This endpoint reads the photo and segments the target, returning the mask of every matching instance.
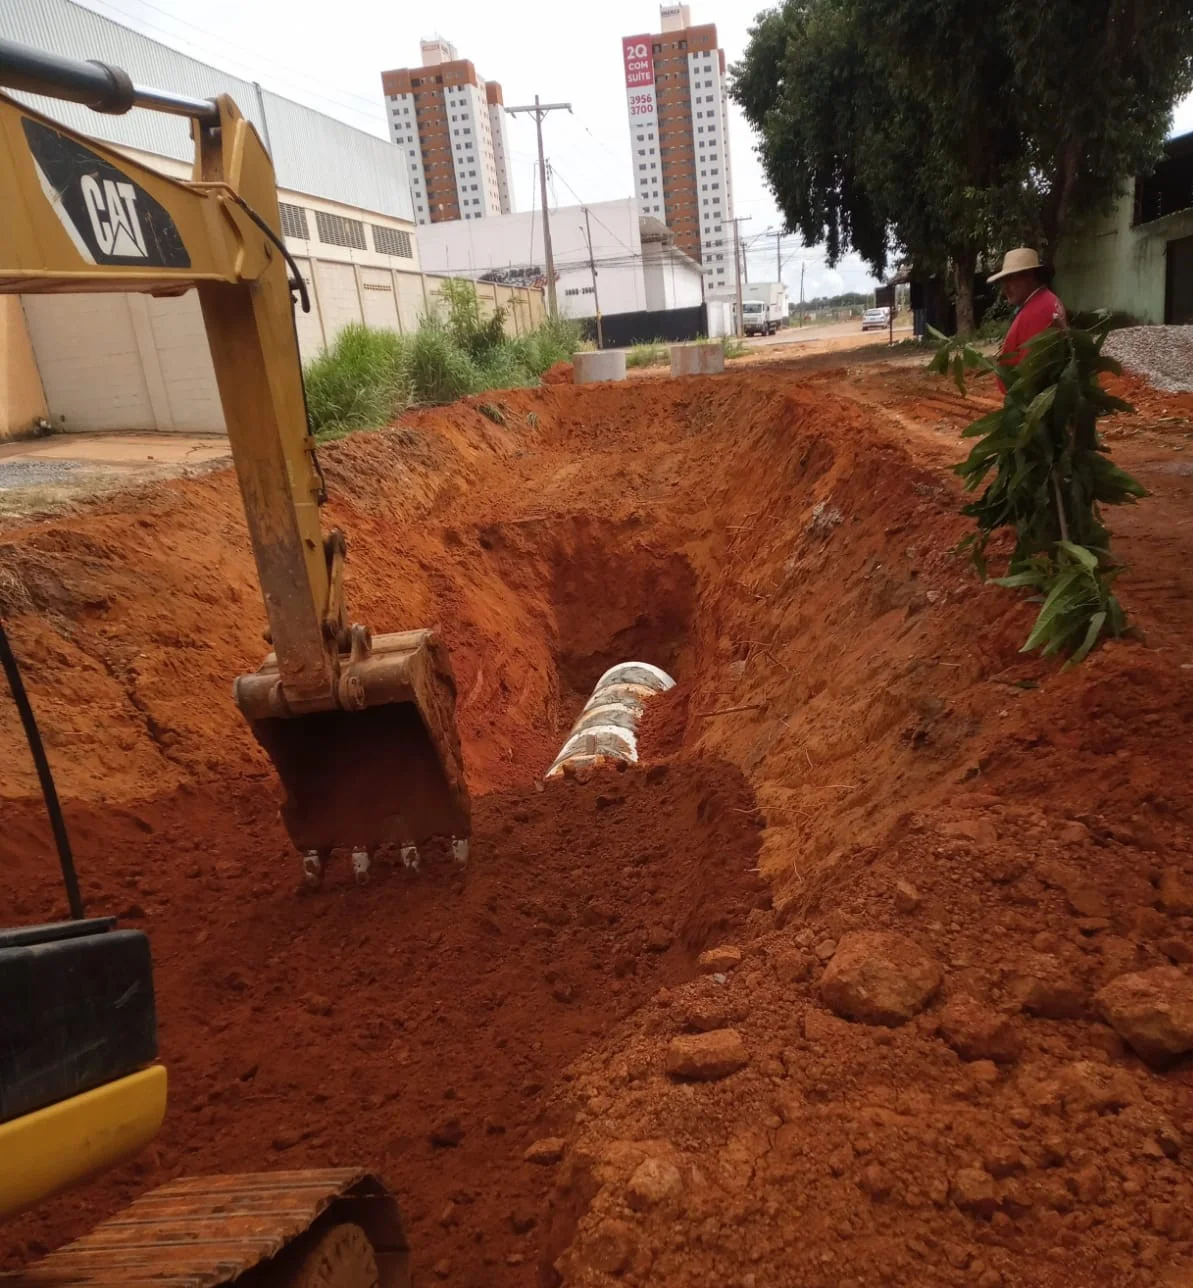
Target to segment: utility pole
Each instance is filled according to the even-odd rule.
[[[734,225],[734,249],[736,292],[736,333],[740,339],[744,334],[743,297],[742,284],[742,259],[740,233],[740,223],[747,221],[752,217],[736,217],[729,221]]]
[[[781,242],[782,236],[782,230],[778,230],[774,233],[776,240],[776,282],[782,282]]]
[[[801,261],[801,275],[800,298],[800,326],[802,327],[804,319],[804,283],[806,263]]]
[[[549,314],[553,317],[557,315],[557,301],[553,254],[549,223],[546,168],[543,145],[542,122],[551,111],[562,110],[572,111],[571,103],[560,103],[542,104],[536,93],[534,104],[504,108],[512,117],[521,114],[534,115],[536,125],[542,208],[544,249],[547,277]]]
[[[592,247],[589,210],[586,205],[584,209],[586,238],[589,255],[590,270],[592,279],[598,350],[603,349],[603,331],[597,284],[597,273]]]

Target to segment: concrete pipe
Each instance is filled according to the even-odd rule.
[[[551,778],[561,776],[567,766],[575,768],[591,764],[602,757],[635,764],[638,759],[637,731],[644,704],[656,695],[674,687],[675,682],[666,672],[650,664],[628,662],[612,667],[599,680],[559,754],[544,777]]]
[[[723,373],[725,366],[725,356],[723,343],[716,342],[704,344],[684,344],[671,346],[670,351],[671,374],[673,378],[686,375],[711,374]]]
[[[573,358],[573,383],[578,384],[626,380],[626,356],[624,351],[614,350],[601,351],[577,352]]]

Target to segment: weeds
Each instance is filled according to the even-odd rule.
[[[410,405],[445,403],[491,389],[523,387],[536,384],[541,374],[557,362],[570,360],[580,343],[579,328],[566,318],[547,319],[534,331],[514,338],[504,335],[505,311],[483,318],[473,283],[450,280],[441,284],[440,295],[447,316],[434,313],[424,318],[416,332],[406,335],[353,323],[341,331],[332,345],[304,367],[309,424],[322,442],[356,430],[385,426]]]
[[[669,347],[661,340],[656,340],[651,342],[639,344],[632,347],[626,355],[626,368],[644,368],[665,365],[669,362]]]
[[[304,373],[308,415],[312,429],[318,431],[345,432],[356,428],[380,426],[388,422],[410,400],[410,385],[402,337],[393,332],[372,329],[360,324],[351,324],[342,330],[331,347],[307,364]]]

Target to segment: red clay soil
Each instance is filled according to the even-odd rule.
[[[844,372],[753,370],[715,378],[503,392],[501,427],[465,402],[325,450],[334,521],[349,533],[349,605],[377,631],[438,624],[455,659],[463,749],[477,809],[473,860],[464,874],[438,859],[412,875],[384,862],[373,885],[304,895],[276,816],[277,786],[227,696],[231,676],[258,663],[263,623],[233,479],[226,473],[156,487],[0,533],[0,601],[43,724],[94,910],[126,913],[154,942],[164,1055],[174,1081],[167,1128],[146,1158],[8,1227],[10,1264],[78,1232],[148,1184],[184,1172],[355,1162],[384,1172],[409,1213],[420,1275],[458,1284],[769,1286],[1186,1284],[1193,1247],[1193,1075],[1187,1062],[1149,1069],[1099,1017],[1094,991],[1121,973],[1193,958],[1193,798],[1187,764],[1193,723],[1193,500],[1181,433],[1140,411],[1115,454],[1153,493],[1110,519],[1131,569],[1118,586],[1143,639],[1111,643],[1071,672],[1018,653],[1035,609],[957,561],[956,428],[984,407],[901,365]],[[642,767],[538,788],[574,713],[606,666],[631,657],[665,666],[680,682],[644,719]],[[892,1027],[839,1019],[818,989],[839,942],[854,931],[895,931],[928,954],[941,983],[908,1022]],[[0,704],[0,907],[17,923],[63,911],[14,715]],[[713,1081],[675,1078],[673,1038],[731,1026],[741,1041]],[[544,1135],[563,1140],[560,1164],[524,1162],[525,1147]],[[694,955],[721,940],[743,950],[703,977]]]

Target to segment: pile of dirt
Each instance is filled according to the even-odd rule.
[[[856,372],[751,370],[720,378],[502,391],[500,424],[470,400],[325,450],[333,521],[348,533],[351,614],[379,631],[436,624],[451,648],[477,832],[467,873],[432,855],[417,875],[383,859],[373,886],[297,896],[297,864],[276,821],[276,782],[227,698],[230,677],[259,661],[263,621],[234,481],[227,472],[157,487],[0,533],[0,598],[42,722],[95,910],[121,912],[152,935],[173,1101],[156,1151],[16,1225],[10,1264],[71,1234],[147,1184],[184,1171],[357,1162],[385,1173],[411,1216],[420,1269],[461,1284],[1019,1284],[1154,1283],[1189,1259],[1190,1070],[1144,1064],[1104,1022],[1098,991],[1121,974],[1193,964],[1193,792],[1185,766],[1193,717],[1193,490],[1152,430],[1122,442],[1123,462],[1153,495],[1112,518],[1117,549],[1136,569],[1118,587],[1145,640],[1113,643],[1071,673],[1018,653],[1036,609],[1012,593],[982,584],[952,552],[960,535],[956,428],[981,413],[988,391],[965,400],[902,364]],[[679,681],[643,718],[641,768],[545,786],[538,782],[602,670],[629,657],[663,666]],[[0,841],[0,898],[15,920],[43,920],[62,904],[15,717],[0,703],[5,829]]]
[[[425,856],[421,871],[408,873],[396,856],[379,860],[368,888],[354,887],[345,862],[319,895],[298,894],[295,865],[265,786],[223,794],[191,789],[121,812],[74,804],[67,812],[90,915],[113,915],[150,933],[154,955],[162,1056],[170,1071],[170,1108],[162,1134],[141,1160],[7,1228],[9,1265],[76,1235],[147,1186],[190,1173],[366,1163],[398,1183],[420,1270],[451,1264],[453,1281],[519,1284],[540,1254],[540,1219],[551,1170],[522,1160],[529,1145],[559,1133],[549,1102],[570,1062],[663,985],[686,979],[699,952],[742,927],[762,893],[756,873],[758,838],[751,792],[732,766],[701,760],[650,773],[634,769],[592,782],[558,781],[542,792],[489,794],[477,800],[471,863],[464,871],[444,856]],[[59,901],[52,850],[34,803],[6,809],[5,902],[10,917],[37,921]]]

